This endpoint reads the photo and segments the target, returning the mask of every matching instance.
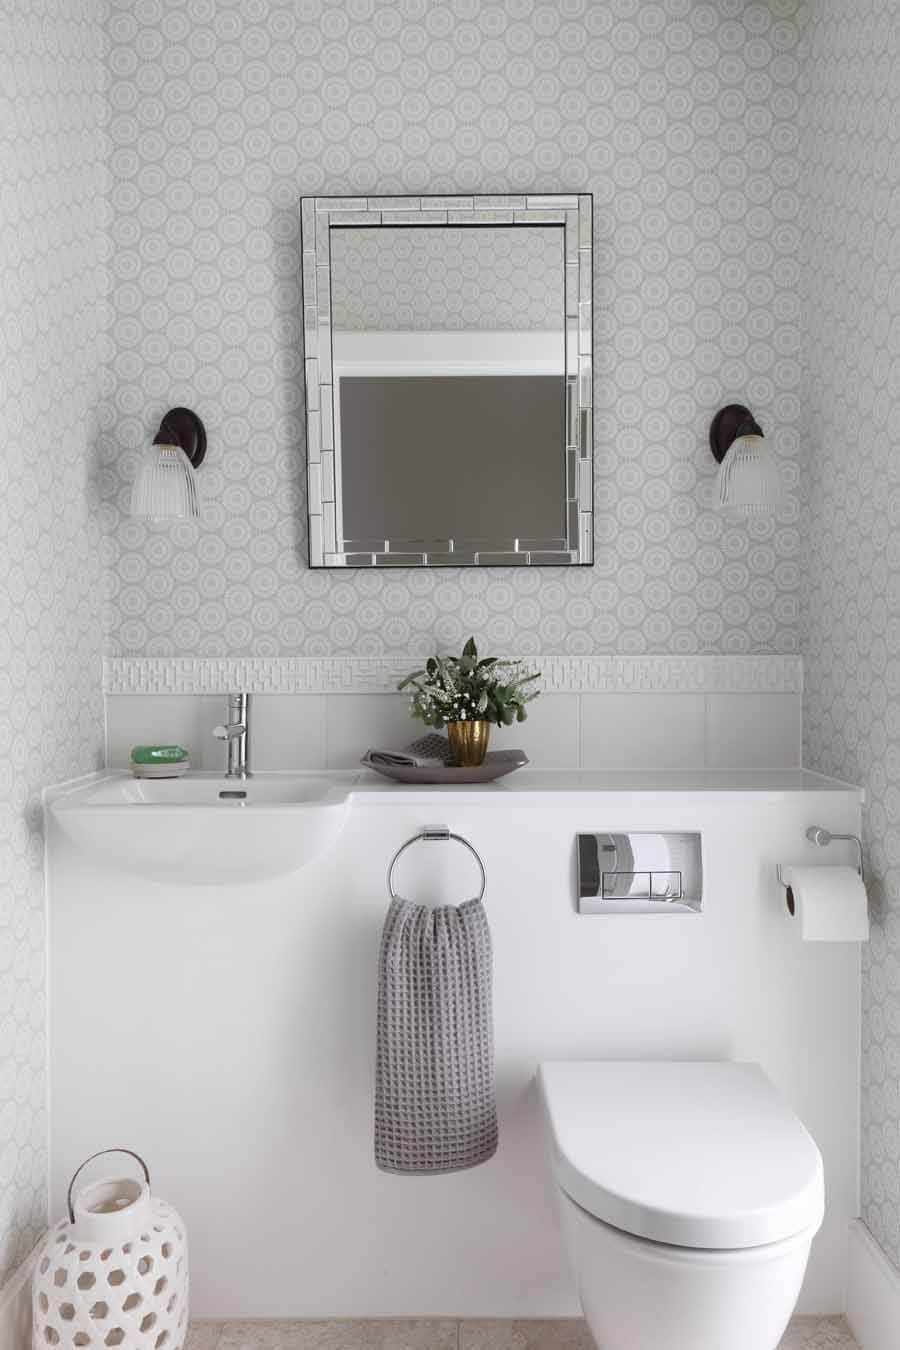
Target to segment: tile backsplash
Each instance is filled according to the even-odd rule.
[[[492,733],[492,748],[523,748],[535,767],[670,768],[771,768],[800,766],[801,697],[799,693],[731,694],[545,693],[532,705],[527,722]],[[257,770],[355,768],[367,747],[400,748],[422,733],[422,724],[410,718],[407,697],[396,694],[252,694],[250,762]],[[107,696],[108,764],[112,767],[125,767],[133,744],[178,742],[189,748],[195,768],[218,771],[224,765],[224,748],[211,733],[226,711],[224,695],[111,695]]]
[[[794,656],[570,657],[536,657],[542,690],[525,723],[493,732],[493,747],[522,748],[537,767],[680,768],[796,767],[800,764],[802,663]],[[132,745],[143,742],[180,742],[190,750],[195,768],[221,769],[225,751],[211,731],[224,718],[226,690],[252,694],[250,762],[258,769],[350,769],[368,748],[400,748],[423,732],[422,724],[410,718],[408,697],[396,693],[397,681],[414,666],[414,658],[107,659],[104,664],[109,766],[126,766]]]

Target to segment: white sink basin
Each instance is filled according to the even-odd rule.
[[[291,873],[308,864],[335,841],[345,822],[355,774],[301,773],[261,773],[241,782],[217,774],[193,773],[177,779],[138,780],[126,773],[114,773],[51,797],[50,809],[59,826],[76,845],[96,859],[122,869],[159,880],[198,884],[243,883]]]

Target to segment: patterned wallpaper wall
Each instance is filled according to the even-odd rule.
[[[524,653],[797,651],[799,570],[798,12],[799,0],[307,0],[111,0],[109,28],[113,345],[108,396],[102,408],[107,650],[114,655],[405,655],[460,642],[469,632]],[[307,571],[298,206],[302,194],[503,191],[593,191],[596,298],[596,565],[594,569],[340,574]],[[206,513],[200,526],[151,527],[123,517],[139,449],[172,403],[194,404],[207,423],[211,445],[200,477]],[[788,499],[778,519],[733,525],[710,509],[715,465],[705,444],[709,418],[723,400],[746,399],[769,432],[784,470]]]
[[[42,787],[97,767],[102,761],[98,550],[96,473],[91,458],[98,402],[103,316],[105,156],[101,8],[94,0],[0,0],[0,418],[0,1284],[31,1248],[46,1223],[45,927],[40,794]]]
[[[804,158],[808,161],[807,250],[810,503],[806,592],[803,607],[803,645],[806,662],[805,763],[866,786],[865,842],[876,921],[863,955],[863,1018],[862,1179],[864,1220],[895,1261],[900,1262],[900,515],[900,457],[897,450],[900,385],[900,11],[888,0],[817,0],[812,7]]]
[[[900,414],[896,243],[900,221],[900,19],[889,0],[811,0],[806,145],[799,147],[799,0],[503,0],[31,0],[0,1],[0,620],[0,1281],[28,1250],[45,1218],[44,934],[39,788],[93,766],[100,754],[98,599],[105,593],[106,648],[112,655],[406,655],[474,632],[524,652],[794,652],[801,638],[797,469],[802,435],[811,447],[810,541],[802,643],[807,665],[806,757],[811,765],[867,783],[866,843],[879,917],[865,958],[864,1217],[895,1259],[900,1256],[900,472],[890,437]],[[298,209],[301,194],[532,189],[594,192],[597,326],[597,567],[563,574],[493,572],[327,575],[306,570]],[[194,404],[210,428],[201,526],[148,527],[123,516],[138,453],[166,405]],[[789,494],[777,521],[732,525],[710,509],[714,468],[704,445],[709,413],[734,396],[749,402],[772,435]],[[809,161],[805,267],[810,430],[800,398],[800,163]]]
[[[331,231],[331,283],[332,323],[336,330],[532,330],[563,331],[565,313],[563,228],[534,225],[468,228],[342,228]]]

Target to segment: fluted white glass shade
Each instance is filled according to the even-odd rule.
[[[779,470],[762,436],[747,435],[734,439],[719,467],[717,485],[718,504],[722,510],[744,515],[770,514],[775,511],[781,496],[781,483]]]
[[[200,517],[200,508],[196,474],[186,454],[178,445],[153,445],[144,454],[139,471],[133,486],[131,502],[131,515],[154,520],[165,520]]]

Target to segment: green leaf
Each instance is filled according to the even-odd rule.
[[[540,672],[536,672],[515,677],[510,683],[510,688],[517,688],[534,681],[540,678]]]
[[[410,674],[401,681],[397,686],[398,691],[401,691],[417,680],[424,676],[426,672],[423,669]]]
[[[442,682],[447,691],[453,693],[457,693],[457,685],[449,661],[441,658],[437,658],[437,664]]]
[[[510,725],[515,721],[524,721],[527,716],[525,705],[542,691],[533,685],[540,677],[540,672],[528,671],[524,661],[492,656],[479,660],[474,637],[469,637],[459,657],[434,655],[428,658],[425,669],[412,672],[397,685],[398,691],[411,690],[410,714],[440,731],[449,721],[480,717],[495,725]]]

